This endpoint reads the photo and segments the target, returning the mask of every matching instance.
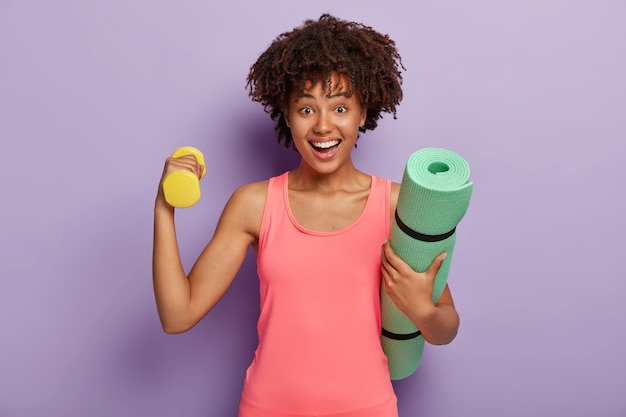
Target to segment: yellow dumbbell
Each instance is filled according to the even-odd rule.
[[[186,170],[182,170],[176,171],[168,175],[163,181],[163,189],[165,200],[172,206],[178,208],[187,208],[192,206],[198,202],[201,196],[201,191],[199,181],[205,174],[206,169],[204,157],[201,151],[193,147],[188,146],[177,149],[172,155],[173,159],[179,157],[186,155],[194,155],[200,164],[204,167],[200,178],[195,174]]]

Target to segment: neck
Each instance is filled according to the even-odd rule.
[[[369,181],[369,176],[358,170],[354,166],[351,161],[339,169],[328,173],[318,172],[303,162],[294,170],[290,172],[289,183],[291,189],[310,190],[316,189],[316,190],[332,192],[332,191],[359,188]]]

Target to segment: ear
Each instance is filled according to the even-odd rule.
[[[359,127],[363,127],[365,124],[367,116],[367,108],[363,107],[361,107],[361,113],[360,118]]]

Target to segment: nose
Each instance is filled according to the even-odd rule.
[[[323,135],[331,132],[333,124],[332,121],[332,117],[327,111],[323,111],[318,113],[315,123],[313,127],[315,133]]]

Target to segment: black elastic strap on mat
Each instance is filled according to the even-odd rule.
[[[397,210],[395,212],[395,219],[399,228],[407,235],[417,240],[428,242],[434,242],[441,241],[446,239],[454,234],[456,228],[454,228],[448,232],[443,234],[437,235],[430,235],[422,234],[412,229],[403,222],[402,221],[399,216]]]
[[[397,340],[407,340],[415,338],[421,335],[421,331],[417,330],[416,332],[408,334],[397,334],[386,330],[386,329],[382,328],[382,336],[384,336],[390,339]]]

